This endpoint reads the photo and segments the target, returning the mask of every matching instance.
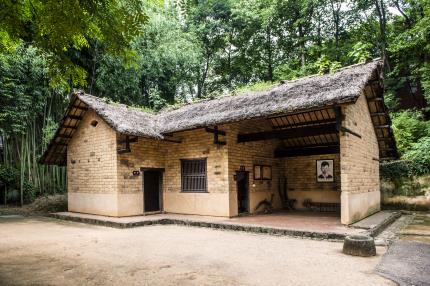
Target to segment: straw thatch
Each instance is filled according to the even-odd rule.
[[[271,89],[259,92],[247,93],[235,96],[228,96],[221,98],[187,105],[176,110],[159,113],[157,117],[157,131],[162,134],[205,126],[231,122],[309,109],[353,102],[358,98],[366,84],[370,79],[379,65],[379,61],[373,61],[369,63],[351,66],[332,74],[312,76],[292,81],[286,81]]]
[[[293,81],[286,81],[268,90],[257,92],[252,92],[234,96],[227,96],[216,99],[203,101],[186,105],[174,110],[165,110],[155,114],[151,114],[120,104],[110,104],[104,100],[96,97],[84,94],[77,94],[78,98],[85,103],[97,113],[113,128],[117,131],[124,134],[157,138],[163,138],[163,134],[202,127],[285,113],[354,102],[358,98],[366,84],[374,75],[380,63],[379,61],[372,61],[368,63],[355,65],[344,68],[332,74],[311,76]]]
[[[109,124],[112,128],[121,133],[129,135],[142,136],[146,136],[156,138],[163,138],[160,134],[156,132],[155,127],[156,118],[155,115],[142,111],[136,108],[130,107],[124,104],[110,103],[104,99],[81,93],[77,93],[78,98],[94,111]]]

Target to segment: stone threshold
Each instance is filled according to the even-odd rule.
[[[399,211],[381,211],[376,213],[353,224],[350,227],[362,229],[364,230],[363,234],[368,235],[374,237],[378,236],[380,233],[400,217],[403,214]]]
[[[84,223],[121,229],[128,228],[156,225],[175,225],[197,227],[201,227],[222,230],[238,231],[261,234],[265,234],[277,236],[287,236],[299,238],[307,238],[321,240],[326,240],[343,241],[348,234],[344,233],[322,232],[286,229],[285,228],[269,227],[258,225],[210,221],[206,221],[195,219],[161,218],[153,218],[145,220],[129,222],[122,222],[114,221],[108,218],[105,219],[99,216],[97,218],[93,218],[85,216],[76,216],[58,213],[53,213],[48,215],[53,218],[76,222]],[[372,229],[363,231],[363,234],[365,234],[373,236],[380,231],[379,229],[388,226],[385,222],[380,225],[379,224]]]

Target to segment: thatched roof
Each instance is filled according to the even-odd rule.
[[[381,63],[378,59],[370,62],[345,67],[332,74],[318,75],[311,76],[291,81],[285,81],[267,90],[256,92],[251,92],[188,104],[176,109],[164,110],[154,114],[121,104],[112,103],[104,99],[96,97],[80,92],[73,93],[71,102],[55,136],[41,162],[55,164],[65,161],[65,152],[67,144],[65,137],[71,138],[86,109],[92,109],[114,129],[121,134],[159,139],[163,139],[166,134],[175,132],[251,119],[333,106],[355,102],[370,81],[379,80]],[[76,127],[66,129],[71,124]],[[61,154],[61,158],[53,154]],[[377,110],[386,108],[383,106]],[[51,155],[54,159],[49,159]]]
[[[156,114],[152,114],[120,104],[109,103],[104,99],[81,93],[77,93],[78,98],[94,110],[113,128],[117,131],[124,134],[157,138],[163,138],[163,134],[202,127],[256,118],[302,110],[354,102],[361,93],[366,84],[376,71],[380,61],[373,61],[368,63],[355,65],[344,68],[332,74],[319,75],[311,76],[291,81],[285,81],[276,86],[264,91],[244,93],[236,96],[227,96],[210,100],[205,100],[195,103],[191,103],[173,110],[162,110]]]
[[[178,109],[159,113],[157,117],[157,131],[162,134],[195,128],[273,115],[309,109],[353,102],[358,98],[366,84],[374,76],[380,61],[373,61],[368,63],[355,65],[344,68],[332,74],[319,75],[311,76],[292,81],[286,81],[270,89],[264,91],[247,93],[189,104]]]
[[[136,136],[145,136],[155,138],[162,138],[161,134],[157,132],[155,124],[156,120],[156,116],[152,114],[143,111],[137,108],[126,106],[128,105],[113,103],[109,103],[107,100],[82,93],[76,93],[76,96],[90,108],[92,109],[102,118],[115,130],[120,133]]]

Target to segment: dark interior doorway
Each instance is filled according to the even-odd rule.
[[[161,206],[160,197],[162,182],[162,172],[157,170],[145,170],[143,178],[144,178],[143,186],[144,196],[144,211],[146,212],[161,211]]]
[[[249,173],[246,171],[237,171],[236,174],[237,191],[238,207],[238,214],[250,212],[249,211],[249,200],[248,183]]]

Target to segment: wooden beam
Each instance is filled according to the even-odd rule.
[[[125,140],[120,140],[116,143],[121,144],[134,143],[138,142],[138,137],[129,138],[128,135]]]
[[[58,134],[57,137],[71,139],[72,137],[72,136],[64,134]]]
[[[344,120],[344,116],[343,115],[340,107],[339,106],[335,106],[334,108],[336,123],[336,129],[339,131],[342,125],[342,121]]]
[[[336,124],[327,124],[323,125],[315,126],[310,126],[304,127],[270,131],[253,133],[243,134],[239,134],[237,138],[237,142],[239,143],[257,141],[275,139],[288,139],[292,138],[313,136],[327,134],[337,134],[338,132]]]
[[[169,138],[165,138],[161,140],[164,141],[175,143],[182,143],[182,140],[180,139]]]
[[[386,128],[390,128],[390,125],[377,125],[375,126],[374,127],[374,128],[381,129]]]
[[[285,157],[308,156],[313,155],[336,154],[340,152],[340,148],[339,144],[332,144],[330,145],[307,146],[282,149],[276,149],[274,153],[275,158]]]
[[[382,157],[378,159],[381,161],[390,160],[396,160],[399,158],[395,157]]]
[[[346,127],[342,127],[344,126],[340,127],[340,131],[344,132],[349,133],[359,138],[361,138],[363,137],[359,134],[353,131]]]
[[[120,154],[130,153],[131,151],[131,149],[126,149],[128,148],[124,149],[117,150],[117,153]]]
[[[66,125],[61,125],[61,128],[75,129],[76,131],[77,127],[76,126]]]
[[[216,126],[213,128],[206,127],[205,130],[207,132],[216,134],[225,136],[226,134],[226,132],[221,130],[218,130],[218,127]]]
[[[375,112],[377,113],[372,113],[369,115],[374,116],[388,116],[388,114],[384,112]]]
[[[368,101],[372,102],[379,101],[383,101],[383,98],[381,97],[375,97],[371,98],[368,98]]]
[[[211,128],[207,127],[205,128],[206,132],[212,133],[214,134],[214,138],[213,143],[219,145],[226,145],[226,142],[224,141],[219,141],[219,135],[225,136],[226,134],[226,132],[218,129],[218,126],[213,127],[215,128]]]
[[[332,123],[335,123],[337,119],[333,118],[329,118],[331,119],[326,119],[318,121],[319,120],[313,121],[309,121],[301,123],[291,124],[284,124],[277,126],[272,126],[276,129],[289,128],[303,127],[307,126],[320,124],[321,125]],[[282,117],[271,118],[271,120],[276,119],[286,118],[288,116],[280,116]]]
[[[76,105],[72,106],[72,108],[75,108],[81,110],[87,111],[88,109],[88,107],[82,106],[74,106]]]
[[[65,116],[71,119],[80,120],[82,120],[82,116],[70,115]]]

